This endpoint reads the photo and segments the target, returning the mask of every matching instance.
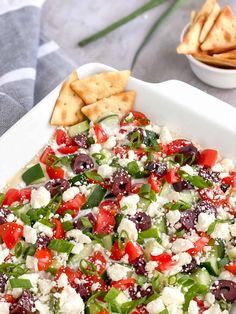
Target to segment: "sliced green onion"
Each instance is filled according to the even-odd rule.
[[[141,136],[139,132],[137,131],[136,131],[132,133],[130,140],[130,146],[132,149],[139,148],[142,142],[141,141]]]
[[[127,166],[128,172],[132,177],[136,179],[140,178],[144,178],[148,176],[148,173],[145,171],[140,171],[138,164],[136,161],[131,161],[133,162],[129,162]]]
[[[191,208],[192,206],[192,205],[182,200],[181,200],[179,201],[178,201],[174,203],[170,202],[165,204],[164,205],[163,207],[168,209],[171,210],[178,210],[183,211]]]
[[[48,219],[43,218],[39,220],[40,223],[51,228],[53,228],[55,225]]]
[[[116,289],[117,288],[112,287],[108,292],[104,298],[105,301],[109,303],[113,303],[115,298],[120,294],[120,290]]]
[[[146,44],[148,43],[152,36],[155,32],[168,17],[186,0],[176,0],[163,14],[159,17],[151,27],[149,31],[146,36],[137,50],[135,54],[132,63],[131,68],[132,70],[134,66],[140,53]]]
[[[27,214],[23,213],[21,215],[20,213],[20,218],[23,222],[25,225],[31,226],[31,220],[29,216]]]
[[[16,244],[14,250],[14,251],[16,258],[19,258],[21,255],[23,251],[23,247],[21,242],[20,242]]]
[[[137,285],[143,286],[147,281],[148,280],[146,276],[138,275],[137,274],[136,279]]]
[[[172,275],[174,276],[170,276],[168,279],[168,284],[173,285],[175,284],[177,280],[176,276]]]
[[[154,238],[155,239],[159,238],[158,233],[158,232],[157,228],[153,227],[151,228],[150,228],[139,233],[138,236],[138,241],[141,245],[142,244],[144,243],[144,239],[150,238]]]
[[[53,275],[54,276],[55,276],[58,270],[56,267],[50,267],[45,270],[45,271]]]
[[[91,171],[86,171],[85,173],[86,177],[92,180],[96,181],[103,182],[103,180],[104,180],[102,176],[100,176],[97,172]]]
[[[53,239],[49,244],[48,248],[58,252],[65,253],[70,253],[72,250],[74,246],[73,244],[68,241],[64,240]]]
[[[147,199],[151,201],[156,201],[156,196],[155,192],[151,189],[151,185],[149,184],[143,184],[141,187],[139,194],[142,198]]]
[[[209,292],[209,287],[208,287],[204,285],[199,284],[195,284],[191,287],[187,289],[189,290],[185,293],[185,302],[183,306],[183,310],[186,311],[188,310],[189,304],[191,300],[195,297],[199,295],[204,295]]]
[[[44,178],[44,174],[41,166],[39,163],[35,165],[28,169],[22,174],[22,178],[24,182],[28,185],[41,179]]]
[[[101,153],[95,153],[93,155],[92,153],[92,157],[97,161],[95,162],[99,165],[101,165],[103,160],[106,158],[105,154]]]
[[[219,268],[223,268],[225,265],[229,264],[230,261],[228,257],[225,257],[223,258],[218,261],[217,260],[217,264]]]
[[[99,185],[95,185],[94,189],[93,189],[88,198],[86,202],[83,206],[82,209],[87,209],[91,208],[96,207],[100,204],[104,197],[106,193],[106,189]]]
[[[10,263],[3,263],[1,264],[0,265],[0,271],[8,276],[12,276],[17,277],[23,275],[27,270],[23,268],[18,264]]]
[[[88,185],[89,182],[88,181],[87,176],[83,173],[81,174],[76,176],[70,179],[69,181],[72,185],[76,185],[76,183],[80,183],[82,185]]]
[[[19,288],[28,289],[32,288],[32,285],[29,279],[12,278],[10,279],[9,280],[11,287],[12,288]]]
[[[66,221],[62,223],[62,228],[63,226],[64,231],[69,231],[73,229],[74,229],[73,223],[69,221]]]
[[[210,181],[205,181],[202,177],[197,175],[193,176],[191,176],[186,173],[182,171],[179,171],[180,176],[185,180],[186,180],[192,184],[194,186],[201,189],[210,187],[214,184]]]
[[[168,309],[165,309],[158,314],[169,314],[169,313]]]
[[[104,36],[118,28],[134,19],[140,15],[141,15],[147,11],[150,10],[163,3],[166,0],[150,0],[150,1],[134,11],[130,14],[122,18],[109,26],[94,34],[84,39],[79,42],[79,46],[83,47],[96,40]]]
[[[80,217],[80,219],[82,223],[85,228],[92,228],[93,226],[88,218],[89,217],[87,217],[83,216],[85,217]]]
[[[0,206],[1,206],[5,197],[5,194],[4,193],[0,193]]]
[[[140,305],[144,303],[146,299],[146,297],[142,297],[144,298],[141,298],[131,301],[126,302],[121,305],[121,308],[122,312],[120,313],[130,313]]]
[[[95,265],[91,262],[87,260],[83,259],[80,262],[80,269],[84,274],[89,275],[97,275],[97,270]]]
[[[118,245],[119,249],[123,250],[126,246],[127,242],[128,242],[129,238],[127,231],[123,230],[122,230],[118,237]]]

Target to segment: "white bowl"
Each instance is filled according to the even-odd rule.
[[[189,61],[190,66],[195,75],[202,81],[205,83],[214,87],[225,89],[229,89],[236,88],[236,70],[232,69],[223,69],[208,65],[198,60],[192,56],[190,55],[186,55],[186,56]],[[182,41],[186,32],[190,25],[190,23],[189,22],[184,28],[181,34],[181,37],[180,39],[182,43]]]

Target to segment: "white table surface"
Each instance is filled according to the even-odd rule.
[[[120,18],[147,2],[146,0],[47,0],[44,6],[42,14],[42,19],[43,31],[47,36],[56,41],[70,58],[75,61],[78,66],[91,62],[100,62],[114,67],[120,69],[129,69],[135,51],[150,27],[165,8],[171,1],[167,0],[165,4],[150,11],[103,38],[87,46],[82,48],[77,45],[78,41]],[[185,56],[177,55],[175,51],[181,31],[189,20],[191,10],[198,9],[204,1],[200,0],[186,0],[185,4],[169,18],[162,25],[142,52],[131,75],[150,82],[159,82],[171,79],[176,79],[184,81],[205,91],[231,104],[236,107],[236,89],[227,90],[217,89],[209,86],[201,82],[191,71]],[[230,4],[236,13],[236,0],[219,0],[220,5]]]

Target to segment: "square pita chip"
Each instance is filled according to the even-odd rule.
[[[113,114],[117,114],[122,115],[132,110],[134,106],[134,104],[136,93],[135,91],[128,91],[126,92],[122,92],[107,98],[102,99],[92,104],[83,107],[82,110],[83,114],[87,117],[92,121],[96,122],[102,118],[108,115]]]
[[[103,98],[109,97],[112,95],[122,92],[125,88],[127,84],[130,75],[130,71],[126,70],[127,71],[105,72],[86,78],[82,80],[78,80],[74,81],[71,85],[72,90],[77,93],[87,105],[94,103]]]
[[[51,119],[50,123],[53,125],[57,125],[70,126],[82,121],[84,117],[82,113],[81,114],[81,109],[84,105],[84,103],[80,97],[70,88],[70,85],[73,81],[78,80],[78,76],[76,71],[73,71],[71,75],[69,77],[63,84],[56,102],[54,108]]]

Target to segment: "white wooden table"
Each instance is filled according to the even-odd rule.
[[[139,17],[107,36],[83,48],[78,47],[77,43],[81,39],[91,34],[137,8],[148,1],[145,0],[47,0],[42,12],[43,31],[47,36],[53,39],[60,45],[67,55],[79,65],[91,62],[100,62],[114,67],[120,69],[125,69],[130,68],[131,63],[135,50],[139,45],[149,28],[165,8],[167,4],[171,3],[171,0],[166,0],[166,4],[156,8]],[[186,0],[185,4],[168,19],[162,25],[145,48],[139,58],[133,71],[133,76],[151,82],[159,82],[171,79],[176,79],[184,81],[205,91],[235,106],[236,108],[236,89],[232,90],[226,90],[218,89],[208,86],[200,81],[191,71],[186,58],[176,54],[175,50],[178,43],[181,31],[185,25],[189,20],[191,10],[198,9],[204,0]],[[230,4],[236,13],[236,0],[219,0],[221,5]]]

